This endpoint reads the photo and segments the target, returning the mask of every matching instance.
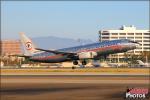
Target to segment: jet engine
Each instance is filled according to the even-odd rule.
[[[97,54],[97,53],[92,51],[90,52],[84,52],[78,53],[79,59],[88,59],[93,58],[98,55]]]

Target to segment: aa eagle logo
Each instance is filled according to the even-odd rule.
[[[32,43],[31,42],[27,42],[25,45],[27,49],[27,50],[31,50],[32,48]]]

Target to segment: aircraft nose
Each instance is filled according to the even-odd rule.
[[[140,48],[140,44],[135,44],[136,49],[137,48]]]
[[[141,45],[139,44],[141,43],[134,41],[130,41],[132,43]]]
[[[141,43],[135,41],[134,43],[137,45],[141,45]]]
[[[137,49],[138,47],[139,49],[141,44],[137,42],[135,42],[133,43],[136,49]]]
[[[135,48],[139,48],[141,44],[138,42],[134,41],[130,41],[134,46]]]
[[[137,43],[139,42],[134,42],[136,48],[141,48],[139,47],[143,44]]]

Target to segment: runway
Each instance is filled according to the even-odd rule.
[[[23,76],[15,75],[10,76],[8,75],[4,75],[2,76],[1,77],[1,100],[124,100],[125,94],[127,87],[145,88],[149,88],[149,78],[150,77],[141,75],[137,76],[127,75],[21,75]]]
[[[30,75],[28,76],[24,75],[20,76],[16,75],[12,76],[8,75],[10,76],[2,76],[1,82],[4,83],[18,83],[22,84],[27,83],[89,83],[106,84],[104,83],[109,84],[125,84],[123,83],[130,84],[135,84],[133,83],[140,84],[148,84],[149,82],[148,78],[150,77],[144,75],[142,76],[139,75],[139,76],[122,75],[92,75],[93,76],[89,75],[45,75],[47,76],[40,75],[34,76],[36,75]]]

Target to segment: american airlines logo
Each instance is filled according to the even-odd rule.
[[[27,49],[27,50],[31,50],[32,48],[32,43],[31,42],[27,42],[25,45]]]

